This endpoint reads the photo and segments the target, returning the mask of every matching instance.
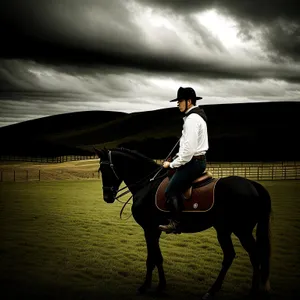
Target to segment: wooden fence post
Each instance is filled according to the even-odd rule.
[[[16,180],[16,174],[14,169],[14,183]]]
[[[3,171],[1,169],[1,173],[0,174],[1,174],[0,181],[3,182]]]
[[[39,170],[39,182],[41,179],[41,170]]]
[[[29,172],[30,171],[26,170],[26,180],[28,183],[29,179]]]

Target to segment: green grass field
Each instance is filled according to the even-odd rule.
[[[33,299],[157,299],[154,291],[157,281],[157,272],[154,272],[153,290],[145,295],[137,295],[136,290],[143,281],[145,272],[146,248],[142,229],[137,225],[132,217],[127,220],[120,220],[119,215],[122,203],[107,204],[103,201],[101,179],[86,181],[56,181],[34,182],[4,182],[0,184],[0,257],[1,281],[0,299],[22,299],[26,296]],[[214,281],[221,266],[222,253],[213,228],[196,234],[162,235],[160,244],[164,258],[164,264],[168,288],[164,298],[171,299],[200,299]],[[300,259],[299,255],[300,245],[300,181],[269,181],[261,183],[270,191],[273,202],[272,235],[271,283],[273,299],[291,299],[300,295]],[[248,256],[234,235],[233,240],[237,256],[225,280],[222,291],[218,295],[218,299],[241,299],[247,296],[250,287],[252,270]],[[125,209],[124,218],[130,215],[130,204]]]

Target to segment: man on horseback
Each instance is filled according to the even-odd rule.
[[[167,161],[163,161],[163,167],[167,169],[174,169],[175,173],[170,179],[170,181],[165,191],[165,194],[171,214],[171,219],[169,225],[159,225],[159,228],[167,233],[181,233],[180,225],[181,215],[183,204],[183,193],[192,183],[197,178],[206,170],[206,159],[205,155],[209,147],[208,142],[207,123],[206,125],[207,118],[204,110],[197,106],[196,105],[196,100],[202,99],[202,97],[197,97],[195,91],[190,87],[180,87],[177,93],[177,97],[169,102],[176,102],[180,112],[185,113],[182,134],[179,144],[179,150],[171,162]]]

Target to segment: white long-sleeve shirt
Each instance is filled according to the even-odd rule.
[[[182,135],[180,139],[179,146],[179,150],[176,155],[177,157],[170,164],[170,168],[177,168],[185,164],[191,160],[193,156],[201,155],[205,154],[209,147],[208,142],[207,124],[201,116],[195,113],[193,113],[188,116],[183,118],[184,120]],[[196,106],[191,107],[186,113],[195,108]]]

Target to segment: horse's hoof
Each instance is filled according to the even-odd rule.
[[[213,299],[213,297],[210,293],[206,293],[202,298],[202,300],[209,300]]]
[[[255,299],[260,295],[260,291],[257,289],[251,289],[249,293],[249,297],[253,299]]]
[[[271,291],[269,290],[262,290],[261,293],[263,299],[267,300],[272,298],[271,293]]]
[[[259,290],[255,289],[256,290],[250,290],[249,297],[250,299],[254,299],[254,300],[258,299],[262,299],[267,300],[271,298],[271,294],[270,291],[263,290]]]
[[[146,292],[146,288],[143,286],[139,287],[137,290],[137,294],[144,294]]]
[[[144,284],[140,286],[137,291],[139,294],[143,294],[146,293],[146,292],[149,287],[149,285]]]
[[[156,292],[159,294],[163,292],[166,288],[166,283],[159,283],[156,289]]]

